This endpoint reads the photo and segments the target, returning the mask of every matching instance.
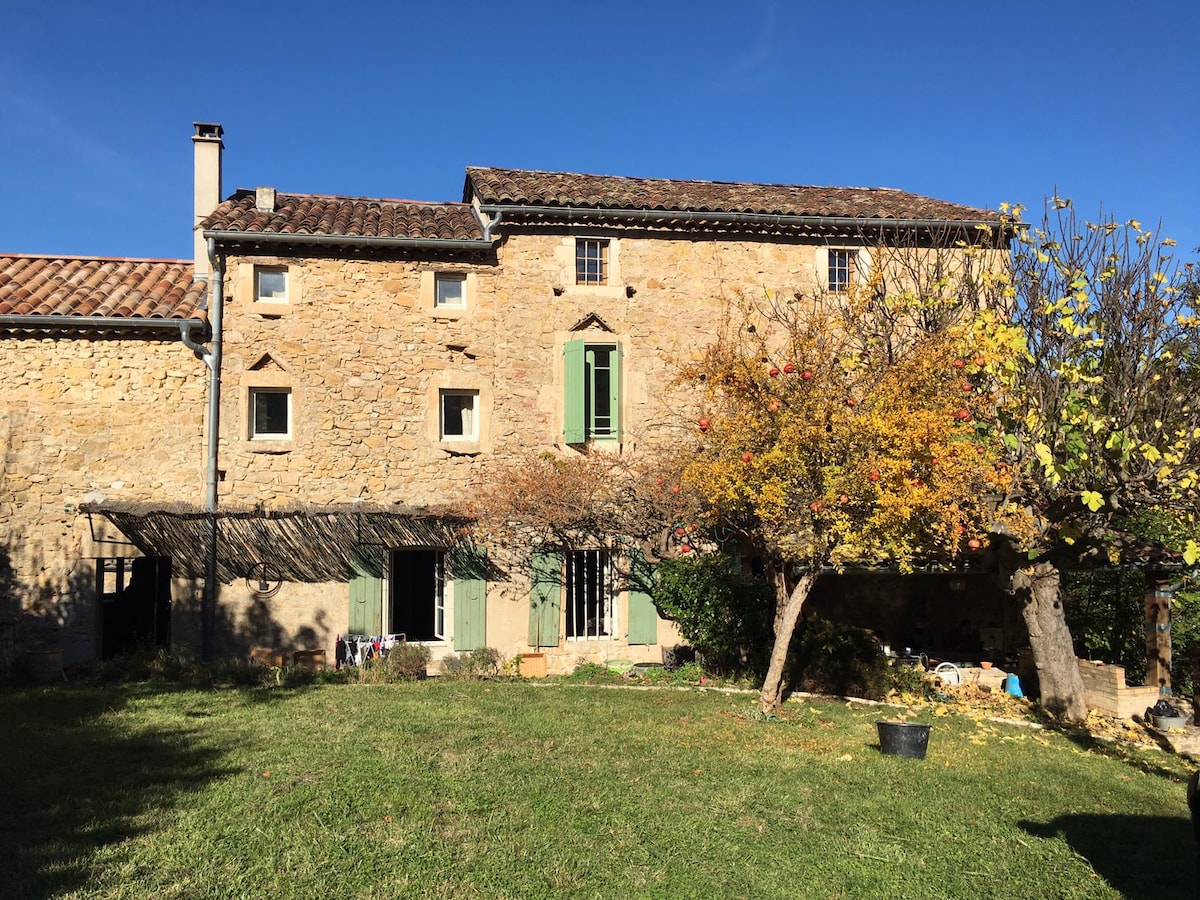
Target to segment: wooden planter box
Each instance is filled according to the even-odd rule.
[[[547,659],[545,653],[520,653],[519,673],[522,677],[533,678],[547,678],[548,670]]]

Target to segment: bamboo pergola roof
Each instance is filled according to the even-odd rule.
[[[180,503],[105,502],[80,505],[80,512],[103,515],[145,555],[171,557],[177,575],[200,578],[205,573],[211,523],[215,522],[218,532],[217,574],[224,584],[249,576],[256,565],[266,563],[284,581],[309,583],[348,582],[355,573],[351,563],[353,547],[363,546],[444,548],[469,545],[470,518],[448,509],[383,506],[356,503],[282,508],[228,508],[212,513],[194,505]]]

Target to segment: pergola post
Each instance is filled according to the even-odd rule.
[[[1172,696],[1171,673],[1172,652],[1170,628],[1170,603],[1172,592],[1167,582],[1159,576],[1147,572],[1145,598],[1146,684],[1158,686],[1160,696]]]

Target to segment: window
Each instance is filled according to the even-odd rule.
[[[606,285],[608,281],[608,257],[609,241],[602,239],[581,239],[576,239],[576,285]]]
[[[478,439],[478,422],[479,392],[475,390],[441,390],[440,395],[440,439],[446,441],[472,441]]]
[[[855,256],[854,251],[846,249],[829,249],[828,254],[828,289],[832,292],[844,292],[849,290],[854,278],[855,270],[854,266]]]
[[[291,438],[292,416],[291,391],[287,388],[251,388],[249,393],[250,403],[250,439],[255,440],[278,440]]]
[[[392,552],[389,586],[387,633],[403,633],[409,641],[441,641],[447,639],[447,615],[445,553],[435,550],[400,550]]]
[[[277,303],[288,303],[287,280],[287,270],[283,267],[268,267],[256,266],[254,274],[254,296],[256,302]]]
[[[566,634],[567,638],[588,639],[608,638],[616,635],[616,606],[614,599],[611,559],[608,551],[599,550],[572,551],[566,554]]]
[[[435,278],[435,305],[440,308],[460,309],[465,307],[465,288],[466,276],[461,274],[436,273]]]
[[[616,344],[590,344],[580,340],[570,342],[564,346],[565,371],[564,384],[565,400],[564,433],[567,444],[578,444],[594,440],[620,440],[620,346]]]

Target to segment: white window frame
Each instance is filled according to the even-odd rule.
[[[614,640],[618,634],[618,592],[615,577],[614,555],[608,550],[594,549],[570,551],[565,554],[564,579],[563,583],[565,622],[564,636],[570,641]],[[583,622],[579,621],[579,613],[576,602],[576,593],[580,590],[585,592]],[[580,584],[581,578],[593,583]],[[584,572],[579,571],[581,564]]]
[[[432,639],[415,639],[410,642],[424,644],[447,644],[453,641],[452,627],[453,619],[453,581],[446,576],[447,554],[443,549],[432,549],[435,554],[434,596],[426,599],[433,604],[434,622]],[[383,589],[384,632],[390,634],[397,633],[398,623],[393,621],[392,613],[393,599],[393,587],[396,577],[396,553],[427,548],[400,547],[390,549],[387,554],[386,580]]]
[[[281,304],[286,304],[290,302],[290,294],[289,273],[286,266],[255,265],[253,275],[254,303]],[[281,276],[283,285],[282,295],[263,296],[261,281],[264,275],[276,275]]]
[[[466,273],[445,272],[436,272],[434,276],[434,304],[436,309],[447,309],[458,310],[465,309],[467,304],[467,278]],[[459,295],[456,302],[443,302],[440,288],[444,284],[457,283],[459,290]]]
[[[253,441],[268,441],[291,440],[294,432],[293,423],[293,395],[290,387],[250,386],[248,397],[249,404],[248,417],[249,439]],[[257,414],[256,404],[258,396],[267,394],[282,395],[286,396],[286,429],[284,433],[275,432],[259,433],[257,429]]]
[[[441,388],[438,395],[439,440],[447,442],[478,442],[480,433],[480,390],[473,389]],[[452,434],[447,432],[447,411],[446,400],[451,397],[467,397],[471,399],[470,410],[470,430],[464,429],[464,434]]]

